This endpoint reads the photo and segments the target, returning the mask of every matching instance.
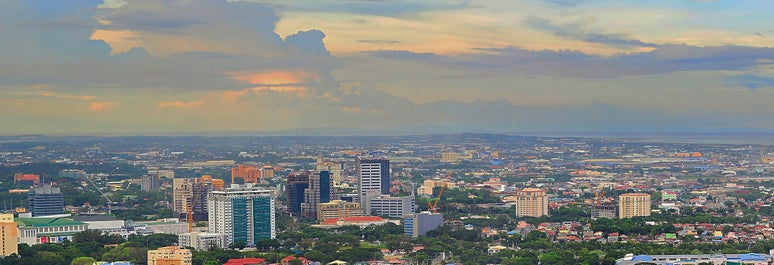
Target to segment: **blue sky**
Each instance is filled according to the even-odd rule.
[[[0,134],[149,134],[277,131],[316,128],[338,128],[376,131],[558,133],[610,132],[649,133],[692,132],[764,132],[774,130],[774,65],[774,5],[768,1],[621,1],[603,0],[435,1],[311,0],[289,1],[150,0],[128,1],[0,1],[0,117]]]

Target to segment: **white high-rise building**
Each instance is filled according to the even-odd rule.
[[[360,202],[367,214],[368,214],[368,202],[369,196],[367,196],[369,191],[378,191],[379,194],[384,195],[390,195],[390,181],[389,160],[385,159],[365,159],[357,158],[357,172],[359,180],[359,188]]]
[[[271,191],[253,186],[249,183],[245,185],[239,185],[233,184],[230,188],[226,188],[220,191],[213,191],[208,198],[208,209],[209,223],[208,232],[213,233],[222,233],[226,235],[225,242],[226,246],[236,242],[243,242],[247,244],[253,244],[262,239],[272,239],[276,238],[275,218],[275,198]]]

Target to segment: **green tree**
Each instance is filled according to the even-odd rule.
[[[71,265],[93,265],[95,262],[96,264],[96,259],[95,259],[91,257],[80,257],[73,259],[70,264]]]

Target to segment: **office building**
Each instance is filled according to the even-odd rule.
[[[367,204],[369,208],[364,210],[370,215],[386,216],[396,218],[401,218],[407,215],[415,213],[415,203],[414,196],[409,196],[393,197],[389,195],[378,195],[380,196],[370,197]]]
[[[275,222],[275,198],[271,191],[252,186],[251,184],[240,185],[236,184],[232,184],[232,186],[221,191],[213,191],[208,199],[209,215],[209,222],[208,231],[211,233],[221,233],[226,235],[225,245],[228,246],[235,242],[243,242],[247,244],[253,244],[261,239],[273,239],[276,237]]]
[[[141,188],[143,191],[152,192],[158,191],[160,184],[160,178],[158,174],[154,173],[155,174],[148,174],[142,177],[141,180]]]
[[[59,187],[54,187],[48,184],[43,185],[37,186],[31,189],[28,194],[28,209],[31,213],[33,217],[64,214],[64,198]]]
[[[147,265],[192,265],[192,253],[190,249],[185,249],[178,246],[169,246],[167,247],[162,247],[155,250],[148,250],[147,255]]]
[[[214,190],[223,189],[223,179],[214,179],[209,175],[204,175],[199,178],[175,178],[173,181],[173,210],[181,217],[187,218],[187,213],[190,206],[192,211],[194,221],[206,221],[208,217],[207,196]]]
[[[14,215],[10,213],[0,214],[0,256],[6,257],[18,252],[18,227],[14,220]]]
[[[368,204],[366,195],[368,191],[377,191],[382,195],[390,195],[390,179],[389,160],[385,159],[361,159],[359,156],[356,160],[359,183],[359,191],[361,204],[367,212],[369,208],[365,206]]]
[[[536,188],[526,188],[516,193],[516,212],[518,217],[528,216],[531,217],[539,217],[548,215],[548,197],[545,190]]]
[[[338,187],[341,183],[341,177],[343,169],[342,163],[334,161],[328,160],[323,159],[322,157],[317,157],[316,170],[319,171],[326,171],[330,172],[331,177],[333,185]]]
[[[404,219],[404,235],[410,236],[415,238],[419,236],[425,235],[426,233],[439,227],[443,224],[443,215],[439,213],[433,213],[425,211],[425,212],[411,214],[406,216]]]
[[[263,166],[260,171],[260,176],[265,179],[272,179],[274,176],[274,169],[272,166],[268,165],[264,166]]]
[[[628,193],[619,195],[619,218],[628,218],[640,216],[649,216],[651,212],[651,198],[650,194],[642,193]]]
[[[355,217],[364,215],[363,209],[359,203],[355,202],[348,202],[340,200],[332,200],[327,203],[319,203],[317,206],[317,221],[324,221],[333,218],[344,218]]]
[[[179,241],[179,245],[183,247],[191,247],[197,250],[208,250],[216,248],[224,248],[229,247],[225,243],[226,238],[225,234],[219,233],[194,232],[190,233],[185,233],[178,236]]]
[[[296,174],[289,174],[287,177],[287,183],[285,192],[288,203],[287,212],[291,214],[301,214],[302,209],[301,206],[304,201],[305,191],[309,186],[309,180],[310,176],[308,172]]]
[[[257,183],[258,183],[261,177],[261,173],[262,167],[250,165],[239,164],[231,169],[232,184]]]
[[[302,211],[302,215],[306,217],[315,218],[317,217],[317,207],[319,203],[326,203],[330,202],[334,192],[333,186],[331,182],[329,171],[321,171],[321,172],[312,174],[309,179],[309,183],[308,187],[304,192],[304,199],[301,205]]]

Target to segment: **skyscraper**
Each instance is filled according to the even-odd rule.
[[[650,194],[642,193],[628,193],[619,195],[619,218],[628,218],[640,216],[649,216],[651,211],[651,198]]]
[[[369,198],[366,196],[368,191],[379,191],[380,194],[385,195],[390,195],[390,179],[389,160],[385,159],[362,159],[358,157],[356,160],[357,168],[357,172],[359,180],[359,192],[361,204],[366,212],[369,212],[366,206]]]
[[[28,194],[28,207],[33,217],[40,216],[64,214],[64,199],[59,187],[53,187],[49,184],[44,184],[44,185],[33,187]]]
[[[517,192],[516,196],[517,200],[516,205],[516,212],[518,217],[528,216],[533,217],[539,217],[543,216],[548,215],[548,197],[545,190],[537,188],[526,188],[522,190]]]
[[[226,235],[226,240],[225,245],[229,245],[236,242],[242,242],[248,244],[253,244],[261,239],[273,239],[276,237],[275,222],[275,199],[271,191],[254,187],[250,184],[242,185],[232,184],[232,186],[221,191],[213,191],[208,199],[209,217],[209,233],[222,233]]]
[[[309,187],[309,176],[310,178],[308,171],[303,173],[295,174],[289,174],[287,177],[286,196],[288,203],[287,212],[293,214],[301,214],[301,206],[304,199],[305,190]]]
[[[304,192],[304,200],[301,205],[302,209],[302,215],[308,217],[317,218],[317,207],[319,203],[326,203],[331,201],[334,191],[329,172],[327,171],[320,171],[319,173],[315,173],[310,176],[308,188]]]

